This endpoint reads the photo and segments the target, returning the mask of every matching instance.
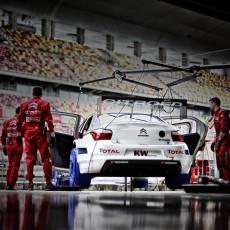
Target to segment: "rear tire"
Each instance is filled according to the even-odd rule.
[[[133,188],[147,188],[148,184],[148,178],[144,177],[133,177],[132,180],[132,184]]]
[[[91,183],[91,178],[90,174],[81,174],[79,169],[79,165],[77,161],[78,153],[77,149],[75,148],[71,150],[70,158],[69,173],[70,186],[79,186],[82,188],[89,188]]]
[[[191,174],[179,174],[175,176],[169,176],[165,177],[165,183],[168,188],[172,190],[178,189],[182,189],[183,188],[182,185],[185,184],[189,184],[190,182]]]

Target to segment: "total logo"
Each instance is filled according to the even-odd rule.
[[[184,151],[180,150],[167,150],[169,154],[178,155],[178,154],[183,155],[181,154],[189,155],[189,151],[187,150]]]
[[[105,149],[101,148],[99,149],[100,153],[121,153],[117,150],[111,149]]]

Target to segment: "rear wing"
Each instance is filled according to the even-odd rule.
[[[97,105],[97,113],[100,114],[102,113],[102,103],[104,102],[118,104],[125,105],[129,105],[131,108],[131,113],[133,113],[134,106],[137,105],[149,105],[151,109],[151,114],[152,114],[154,107],[168,106],[169,107],[176,107],[180,109],[180,116],[179,114],[180,119],[186,119],[187,117],[187,100],[183,99],[173,99],[153,98],[142,97],[132,96],[101,96],[98,98]]]

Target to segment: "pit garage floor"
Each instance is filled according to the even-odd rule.
[[[188,230],[197,229],[207,230],[218,229],[230,229],[230,195],[206,194],[187,194],[183,192],[103,192],[54,192],[36,191],[32,192],[20,191],[0,191],[0,229],[7,230],[25,229],[32,230],[49,229],[62,230],[66,229],[89,230],[107,230],[111,229],[128,230],[126,229],[139,230],[144,229],[148,230],[157,229],[177,230],[182,229]]]

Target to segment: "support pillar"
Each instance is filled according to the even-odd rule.
[[[188,66],[189,64],[189,59],[187,54],[186,53],[182,53],[182,66]]]
[[[166,53],[167,55],[166,48],[160,47],[159,47],[159,61],[163,63],[166,63],[167,56]]]
[[[51,21],[51,23],[50,28],[51,26],[50,30],[51,34],[50,33],[50,38],[53,39],[55,38],[55,33],[56,23],[53,21]]]
[[[112,35],[106,35],[106,49],[111,50],[109,51],[114,51],[114,36]]]
[[[138,57],[141,57],[142,53],[142,43],[137,41],[134,41],[134,55]]]
[[[42,35],[48,38],[50,38],[50,32],[51,22],[50,21],[46,19],[42,19],[42,27],[41,31]]]
[[[85,29],[77,27],[77,43],[83,45],[84,45],[85,41]]]
[[[8,16],[9,18],[8,19],[10,28],[16,30],[17,28],[17,13],[13,12],[9,12]]]

